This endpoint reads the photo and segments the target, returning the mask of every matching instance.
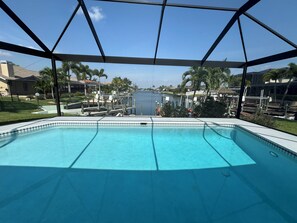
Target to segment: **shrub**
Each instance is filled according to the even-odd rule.
[[[164,117],[172,117],[173,111],[173,107],[170,102],[168,102],[164,104],[161,110],[161,116]]]
[[[268,115],[265,115],[259,108],[254,115],[244,116],[242,117],[243,119],[254,123],[257,124],[268,127],[276,127],[276,123],[273,117]]]
[[[193,109],[193,117],[199,117],[201,114],[202,110],[202,106],[200,103],[199,105],[195,105],[195,107]]]
[[[75,91],[74,96],[79,97],[80,96],[84,96],[84,93],[80,92],[76,92]]]
[[[226,114],[227,106],[224,102],[215,101],[213,97],[207,97],[205,101],[199,106],[195,107],[194,112],[197,112],[197,115],[201,117],[214,117],[218,118],[222,117]]]
[[[183,106],[178,106],[174,109],[173,110],[173,117],[187,117],[189,116],[188,109],[187,109]]]

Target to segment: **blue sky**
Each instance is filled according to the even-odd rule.
[[[111,56],[146,57],[153,57],[156,43],[161,7],[129,4],[122,4],[85,0],[90,15],[106,55]],[[168,7],[165,11],[163,24],[158,53],[158,58],[193,59],[202,59],[205,54],[216,38],[230,19],[234,13],[228,12],[174,8]],[[52,48],[77,4],[77,0],[3,0],[36,34],[50,49]],[[115,76],[127,77],[141,87],[165,85],[178,85],[181,81],[181,74],[186,71],[188,67],[150,66],[89,63],[92,68],[104,68],[109,77],[106,81],[110,81]],[[262,0],[248,12],[285,36],[297,44],[297,31],[293,28],[297,22],[295,14],[297,4],[296,0]],[[248,60],[251,60],[293,49],[293,48],[244,16],[241,19]],[[100,55],[100,53],[96,45],[83,14],[79,11],[54,52],[61,53]],[[210,56],[209,60],[217,60],[244,61],[243,53],[237,24],[236,23]],[[0,40],[32,48],[40,49],[38,45],[32,40],[1,10],[0,15],[0,27],[6,27],[0,30]],[[6,51],[0,49],[0,59],[10,61],[32,70],[39,70],[46,66],[51,66],[48,60]],[[231,1],[227,0],[168,0],[168,3],[183,3],[218,6],[238,7],[246,1],[244,0]],[[296,58],[249,68],[250,72],[269,68],[286,66],[290,62],[297,62]],[[233,74],[241,73],[240,69],[232,69]],[[161,0],[152,0],[157,3]]]

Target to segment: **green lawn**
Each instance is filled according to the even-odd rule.
[[[54,114],[34,114],[23,112],[14,113],[8,112],[0,112],[0,125],[4,125],[16,123],[26,121],[30,121],[45,118],[49,118],[57,116]]]
[[[37,104],[36,100],[27,101],[23,100],[18,101],[16,97],[12,102],[10,97],[1,97],[0,100],[0,125],[15,123],[23,121],[27,121],[39,119],[44,118],[54,117],[57,115],[53,114],[32,114],[32,112],[38,111],[40,110]],[[40,104],[41,105],[53,104],[53,100],[42,100],[41,99]]]
[[[297,121],[286,120],[282,119],[275,119],[276,125],[276,129],[278,129],[292,134],[297,135]]]

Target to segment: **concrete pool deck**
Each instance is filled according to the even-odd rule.
[[[134,117],[56,117],[54,118],[37,120],[29,122],[24,122],[10,125],[0,126],[0,134],[4,135],[3,134],[14,131],[18,131],[30,128],[37,128],[41,126],[46,126],[54,123],[67,124],[97,124],[97,122],[101,124],[112,125],[138,125],[142,123],[158,125],[163,125],[196,126],[200,126],[205,123],[209,124],[228,125],[237,125],[252,132],[257,135],[291,151],[297,155],[297,136],[296,136],[283,132],[241,120],[232,118],[168,118],[144,116],[136,116]]]

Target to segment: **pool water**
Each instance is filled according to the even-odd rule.
[[[159,127],[148,125],[139,127],[121,127],[109,126],[89,127],[55,127],[24,135],[20,134],[0,141],[0,222],[174,222],[297,222],[297,176],[297,163],[296,158],[287,154],[240,128],[206,126],[198,127]]]
[[[221,128],[219,129],[224,135],[209,127],[191,128],[168,128],[144,126],[145,127],[137,127],[121,128],[117,127],[81,128],[53,128],[40,132],[24,136],[20,135],[1,149],[0,154],[0,165],[32,166],[47,167],[66,167],[96,169],[125,170],[175,170],[192,169],[213,168],[243,165],[250,165],[256,163],[231,139],[234,128]]]

